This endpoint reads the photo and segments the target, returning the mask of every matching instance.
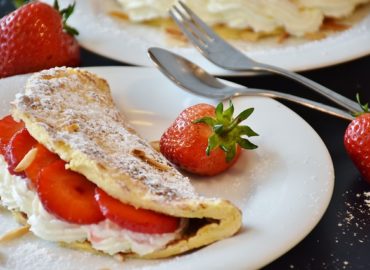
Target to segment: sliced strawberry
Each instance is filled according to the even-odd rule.
[[[48,212],[65,221],[78,224],[90,224],[97,223],[105,219],[101,212],[99,206],[94,197],[95,185],[89,181],[81,174],[65,169],[65,162],[61,160],[58,160],[41,170],[38,179],[37,192],[44,207]]]
[[[138,209],[130,205],[125,204],[110,196],[105,192],[99,188],[96,188],[95,193],[95,197],[104,216],[124,228],[137,232],[152,234],[157,234],[174,232],[179,227],[179,218],[166,215],[149,210],[142,209]]]
[[[38,177],[39,174],[42,169],[55,161],[60,160],[60,158],[55,154],[51,152],[45,147],[41,144],[36,144],[37,153],[35,157],[35,158],[31,164],[26,168],[25,173],[28,179],[30,179],[32,183],[36,186]]]
[[[16,122],[11,115],[8,115],[6,116],[0,120],[0,153],[1,155],[5,155],[5,149],[10,140],[16,132],[25,127],[23,122]]]
[[[37,142],[29,133],[25,127],[14,134],[8,144],[6,148],[6,152],[4,157],[8,164],[8,169],[11,174],[20,175],[24,176],[24,173],[16,173],[14,170],[26,154],[35,146],[36,146]]]

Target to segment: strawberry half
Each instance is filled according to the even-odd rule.
[[[248,149],[255,149],[257,146],[244,137],[258,136],[250,127],[238,125],[253,113],[253,108],[248,109],[240,113],[237,117],[233,118],[234,107],[230,100],[230,107],[224,111],[222,102],[216,108],[208,104],[198,104],[190,107],[181,112],[174,122],[165,132],[161,137],[160,142],[160,151],[168,160],[185,170],[200,175],[215,175],[224,171],[233,165],[240,155],[241,148]]]
[[[40,173],[38,178],[37,191],[42,204],[48,212],[65,221],[77,224],[90,224],[97,223],[105,219],[101,212],[99,206],[94,197],[95,191],[95,185],[89,181],[81,174],[65,169],[65,162],[59,159],[43,169]]]
[[[31,180],[31,181],[36,187],[37,183],[39,174],[41,170],[45,167],[46,167],[55,161],[60,160],[60,158],[55,154],[51,152],[45,147],[41,144],[37,144],[35,148],[36,148],[37,152],[35,157],[31,164],[25,169],[25,174],[27,178]]]
[[[24,173],[16,173],[14,170],[27,153],[35,146],[36,146],[37,142],[29,133],[25,127],[14,134],[12,138],[9,142],[6,148],[5,159],[8,165],[8,169],[11,174],[24,176]]]
[[[166,215],[149,210],[143,209],[138,209],[130,205],[125,204],[110,196],[106,192],[96,187],[95,197],[104,216],[120,226],[129,230],[142,233],[155,234],[167,233],[174,232],[179,226],[179,218]]]
[[[11,115],[6,116],[0,120],[0,153],[1,155],[5,155],[7,145],[16,132],[24,128],[24,123],[22,122],[16,122]]]

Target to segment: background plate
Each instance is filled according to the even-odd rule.
[[[78,39],[81,45],[87,49],[104,56],[127,63],[146,66],[153,66],[146,53],[148,48],[155,46],[170,49],[197,63],[213,74],[232,75],[232,72],[225,71],[217,67],[204,58],[193,48],[175,48],[170,44],[164,33],[155,28],[139,25],[134,25],[127,22],[118,22],[109,16],[108,12],[119,8],[114,0],[78,0],[75,13],[70,20],[70,24],[78,29],[80,33]],[[338,33],[320,41],[303,42],[298,40],[288,41],[278,45],[275,39],[261,43],[249,43],[245,42],[234,44],[251,57],[260,62],[278,66],[291,70],[300,71],[323,67],[339,63],[360,57],[370,53],[370,4],[359,13],[358,17],[366,17],[347,31]],[[61,7],[74,0],[61,0]]]
[[[140,267],[146,269],[227,269],[253,269],[262,267],[283,254],[303,239],[316,225],[327,208],[333,191],[334,177],[332,161],[324,144],[315,131],[296,114],[283,105],[271,99],[256,97],[240,97],[234,100],[237,113],[247,107],[255,107],[255,112],[247,122],[261,135],[251,140],[260,147],[253,151],[245,151],[236,165],[226,172],[218,176],[209,178],[190,177],[198,192],[207,196],[227,198],[235,204],[243,211],[243,226],[239,234],[188,254],[165,260],[150,261],[138,260],[130,260],[120,263],[109,257],[97,256],[88,253],[61,248],[54,244],[37,238],[31,234],[0,246],[0,265],[7,269],[121,269],[132,269]],[[157,140],[181,110],[188,106],[201,102],[215,102],[191,95],[179,89],[171,83],[157,70],[149,68],[101,67],[88,69],[107,79],[111,87],[116,104],[142,136],[149,140]],[[9,102],[13,100],[16,93],[22,91],[27,75],[0,80],[0,115],[9,114]],[[15,227],[15,223],[7,211],[1,210],[0,234]]]

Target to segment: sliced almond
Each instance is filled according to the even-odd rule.
[[[28,225],[15,229],[10,231],[6,233],[2,236],[0,238],[0,243],[2,243],[16,239],[21,237],[25,234],[29,232],[29,230],[30,226]]]
[[[129,19],[128,15],[125,14],[125,13],[117,11],[113,11],[109,12],[109,15],[115,18],[127,21]]]
[[[60,242],[58,243],[60,246],[68,248],[77,250],[81,250],[92,253],[98,255],[103,255],[103,253],[101,251],[94,249],[88,241],[83,241],[85,242],[73,242],[69,243],[65,242]]]
[[[80,128],[78,124],[76,123],[75,123],[68,125],[64,126],[64,129],[65,131],[73,133],[74,132],[78,132]]]
[[[37,152],[37,148],[32,148],[24,157],[16,167],[14,170],[16,172],[21,172],[28,168],[30,165],[34,160],[36,156]]]
[[[157,150],[155,151],[160,152],[160,142],[158,141],[151,141],[150,144],[154,150]]]
[[[169,171],[171,168],[165,164],[163,164],[150,157],[148,157],[144,151],[138,149],[134,149],[132,152],[133,155],[139,158],[147,163],[152,166],[161,171]]]
[[[11,211],[12,215],[17,222],[21,225],[26,226],[27,224],[27,215],[25,213],[17,211]]]

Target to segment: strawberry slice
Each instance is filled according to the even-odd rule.
[[[37,153],[34,160],[32,162],[25,170],[25,173],[28,179],[30,179],[32,183],[36,186],[37,184],[38,175],[43,168],[60,159],[57,155],[51,152],[45,147],[41,144],[37,144],[35,148],[37,149]]]
[[[8,115],[6,116],[0,120],[0,153],[1,155],[5,155],[6,150],[5,149],[10,140],[16,132],[25,127],[23,122],[16,122],[11,115]]]
[[[169,216],[149,210],[143,209],[138,209],[130,205],[125,204],[110,196],[100,188],[96,188],[95,193],[95,197],[104,216],[120,226],[129,230],[142,233],[155,234],[167,233],[174,232],[179,226],[179,218]]]
[[[81,174],[65,169],[65,162],[61,160],[58,160],[41,170],[38,179],[37,192],[44,207],[48,212],[65,221],[77,224],[90,224],[97,223],[105,219],[100,210],[99,206],[94,197],[95,185],[89,181]]]
[[[37,143],[37,142],[29,133],[25,127],[14,134],[8,144],[6,148],[6,152],[4,157],[8,165],[8,169],[11,174],[24,176],[24,173],[16,173],[14,170],[23,158]]]

